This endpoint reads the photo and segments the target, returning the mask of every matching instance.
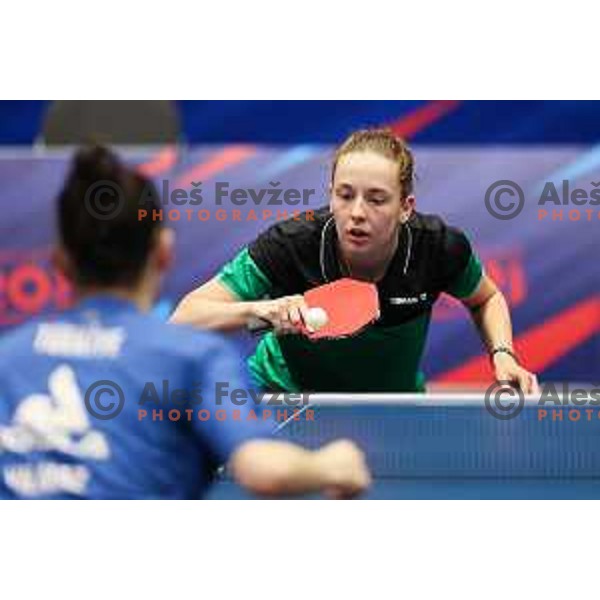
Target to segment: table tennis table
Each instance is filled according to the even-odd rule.
[[[574,407],[544,407],[548,414],[543,418],[538,401],[527,398],[521,412],[513,418],[497,419],[486,408],[483,394],[442,394],[417,396],[381,394],[338,395],[314,393],[303,410],[313,410],[313,420],[299,419],[278,425],[277,435],[313,448],[338,438],[352,438],[365,450],[373,478],[373,486],[363,498],[372,499],[600,499],[600,407],[584,407],[580,409],[580,418],[575,421]],[[235,499],[252,497],[226,478],[214,486],[208,498]]]

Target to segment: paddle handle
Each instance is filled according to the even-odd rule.
[[[254,335],[258,335],[269,331],[273,329],[272,323],[264,319],[257,317],[252,317],[247,324],[247,328],[250,333]]]

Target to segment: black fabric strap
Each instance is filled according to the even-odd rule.
[[[517,356],[511,348],[507,346],[497,346],[491,350],[489,356],[491,361],[493,361],[493,357],[498,353],[506,353],[514,359],[517,364],[521,364]]]

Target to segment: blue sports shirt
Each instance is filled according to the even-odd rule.
[[[262,418],[251,398],[244,402],[248,387],[242,360],[225,339],[216,334],[164,323],[153,315],[140,312],[133,303],[112,296],[100,295],[89,298],[55,319],[32,321],[0,339],[0,498],[155,498],[178,499],[203,497],[218,467],[225,464],[235,449],[249,439],[269,437],[273,426]]]

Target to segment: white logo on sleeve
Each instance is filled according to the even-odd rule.
[[[70,457],[103,461],[110,458],[110,448],[104,433],[92,429],[75,373],[72,368],[62,364],[50,374],[48,381],[48,394],[31,394],[20,401],[14,414],[12,426],[0,427],[0,452],[23,454],[34,452],[58,452]],[[82,494],[90,477],[85,466],[47,462],[38,464],[12,466],[4,468],[4,479],[6,484],[20,494],[34,495],[63,490]]]

